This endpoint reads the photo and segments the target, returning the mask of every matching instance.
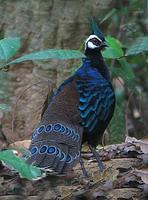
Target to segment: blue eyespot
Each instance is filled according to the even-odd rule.
[[[74,141],[77,139],[77,133],[73,133],[75,134],[72,136],[72,138]]]
[[[67,135],[70,136],[72,134],[72,130],[70,129],[68,129],[68,131]]]
[[[75,132],[72,128],[70,136],[73,137],[75,134]]]
[[[77,156],[78,157],[80,157],[80,151],[78,151]]]
[[[37,132],[36,129],[32,135],[32,140],[37,136]]]
[[[31,153],[32,155],[36,153],[37,153],[38,149],[35,145],[33,148],[32,146]]]
[[[47,132],[47,133],[51,132],[52,128],[52,125],[50,124],[46,126],[46,128],[45,132]]]
[[[65,133],[66,131],[65,125],[64,127],[62,124],[60,131],[61,133]]]
[[[66,135],[68,135],[69,131],[69,128],[66,127],[66,133],[65,131]]]
[[[77,143],[80,139],[80,135],[77,133],[75,137],[75,141],[76,139]]]
[[[56,150],[56,147],[52,146],[48,147],[47,153],[50,154],[55,154]]]
[[[37,127],[37,132],[40,133],[42,133],[44,131],[45,127],[46,126],[42,125],[38,128]]]
[[[39,153],[41,153],[42,154],[46,152],[48,148],[46,145],[44,145],[40,148]]]
[[[66,160],[67,163],[71,163],[73,160],[72,156],[68,154]]]
[[[56,156],[61,157],[61,150],[58,148],[57,147]]]
[[[53,131],[57,131],[56,132],[60,130],[62,126],[60,123],[56,123],[58,124],[55,124],[53,128],[55,130]]]
[[[65,153],[62,152],[61,154],[60,161],[64,161],[66,156]]]

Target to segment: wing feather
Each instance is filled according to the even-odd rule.
[[[110,83],[108,83],[105,79],[101,78],[103,79],[93,80],[78,80],[77,82],[77,86],[80,96],[79,101],[79,105],[80,115],[83,121],[82,124],[85,129],[86,127],[88,131],[91,132],[95,129],[98,123],[102,121],[106,121],[108,118],[112,109],[111,108],[115,102],[114,93]]]

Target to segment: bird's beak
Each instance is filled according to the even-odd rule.
[[[106,42],[107,41],[103,41],[101,44],[101,47],[106,48],[104,47],[109,47]]]
[[[101,50],[105,50],[106,47],[108,47],[107,43],[105,42],[107,41],[103,41],[100,46]]]

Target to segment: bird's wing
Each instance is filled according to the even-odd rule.
[[[91,80],[78,80],[77,83],[77,87],[80,94],[80,98],[79,100],[80,106],[79,104],[80,115],[83,121],[82,123],[83,127],[87,129],[87,131],[91,133],[96,127],[99,121],[107,121],[111,111],[111,107],[114,106],[115,101],[114,94],[113,90],[109,83],[104,79],[101,79],[97,81],[96,82]]]
[[[70,83],[73,79],[72,75],[71,77],[65,80],[55,92],[53,90],[49,92],[51,93],[48,93],[46,98],[43,104],[42,110],[41,113],[41,118],[42,118],[45,112],[48,107],[48,105],[52,102],[52,98],[58,94],[64,87],[65,86]]]

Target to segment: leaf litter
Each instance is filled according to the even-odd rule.
[[[106,170],[101,174],[92,155],[85,146],[82,150],[82,155],[85,165],[85,167],[90,177],[87,178],[83,176],[79,164],[71,171],[67,175],[63,176],[57,176],[50,174],[40,180],[34,181],[30,181],[24,178],[20,178],[19,174],[0,164],[0,200],[7,196],[11,195],[11,197],[6,199],[14,199],[18,198],[22,196],[28,199],[46,199],[77,200],[81,199],[90,200],[95,200],[100,199],[104,200],[108,199],[117,200],[123,199],[128,200],[139,200],[137,199],[146,200],[148,197],[148,170],[147,163],[142,159],[144,155],[147,155],[148,142],[147,138],[139,140],[135,138],[131,138],[127,137],[125,143],[107,146],[99,150],[100,156],[106,166]],[[15,149],[18,153],[16,156],[20,157],[21,155],[19,149],[23,148],[24,149],[29,147],[30,141],[31,140],[19,141],[8,146]],[[141,148],[141,144],[146,146],[142,147]]]

